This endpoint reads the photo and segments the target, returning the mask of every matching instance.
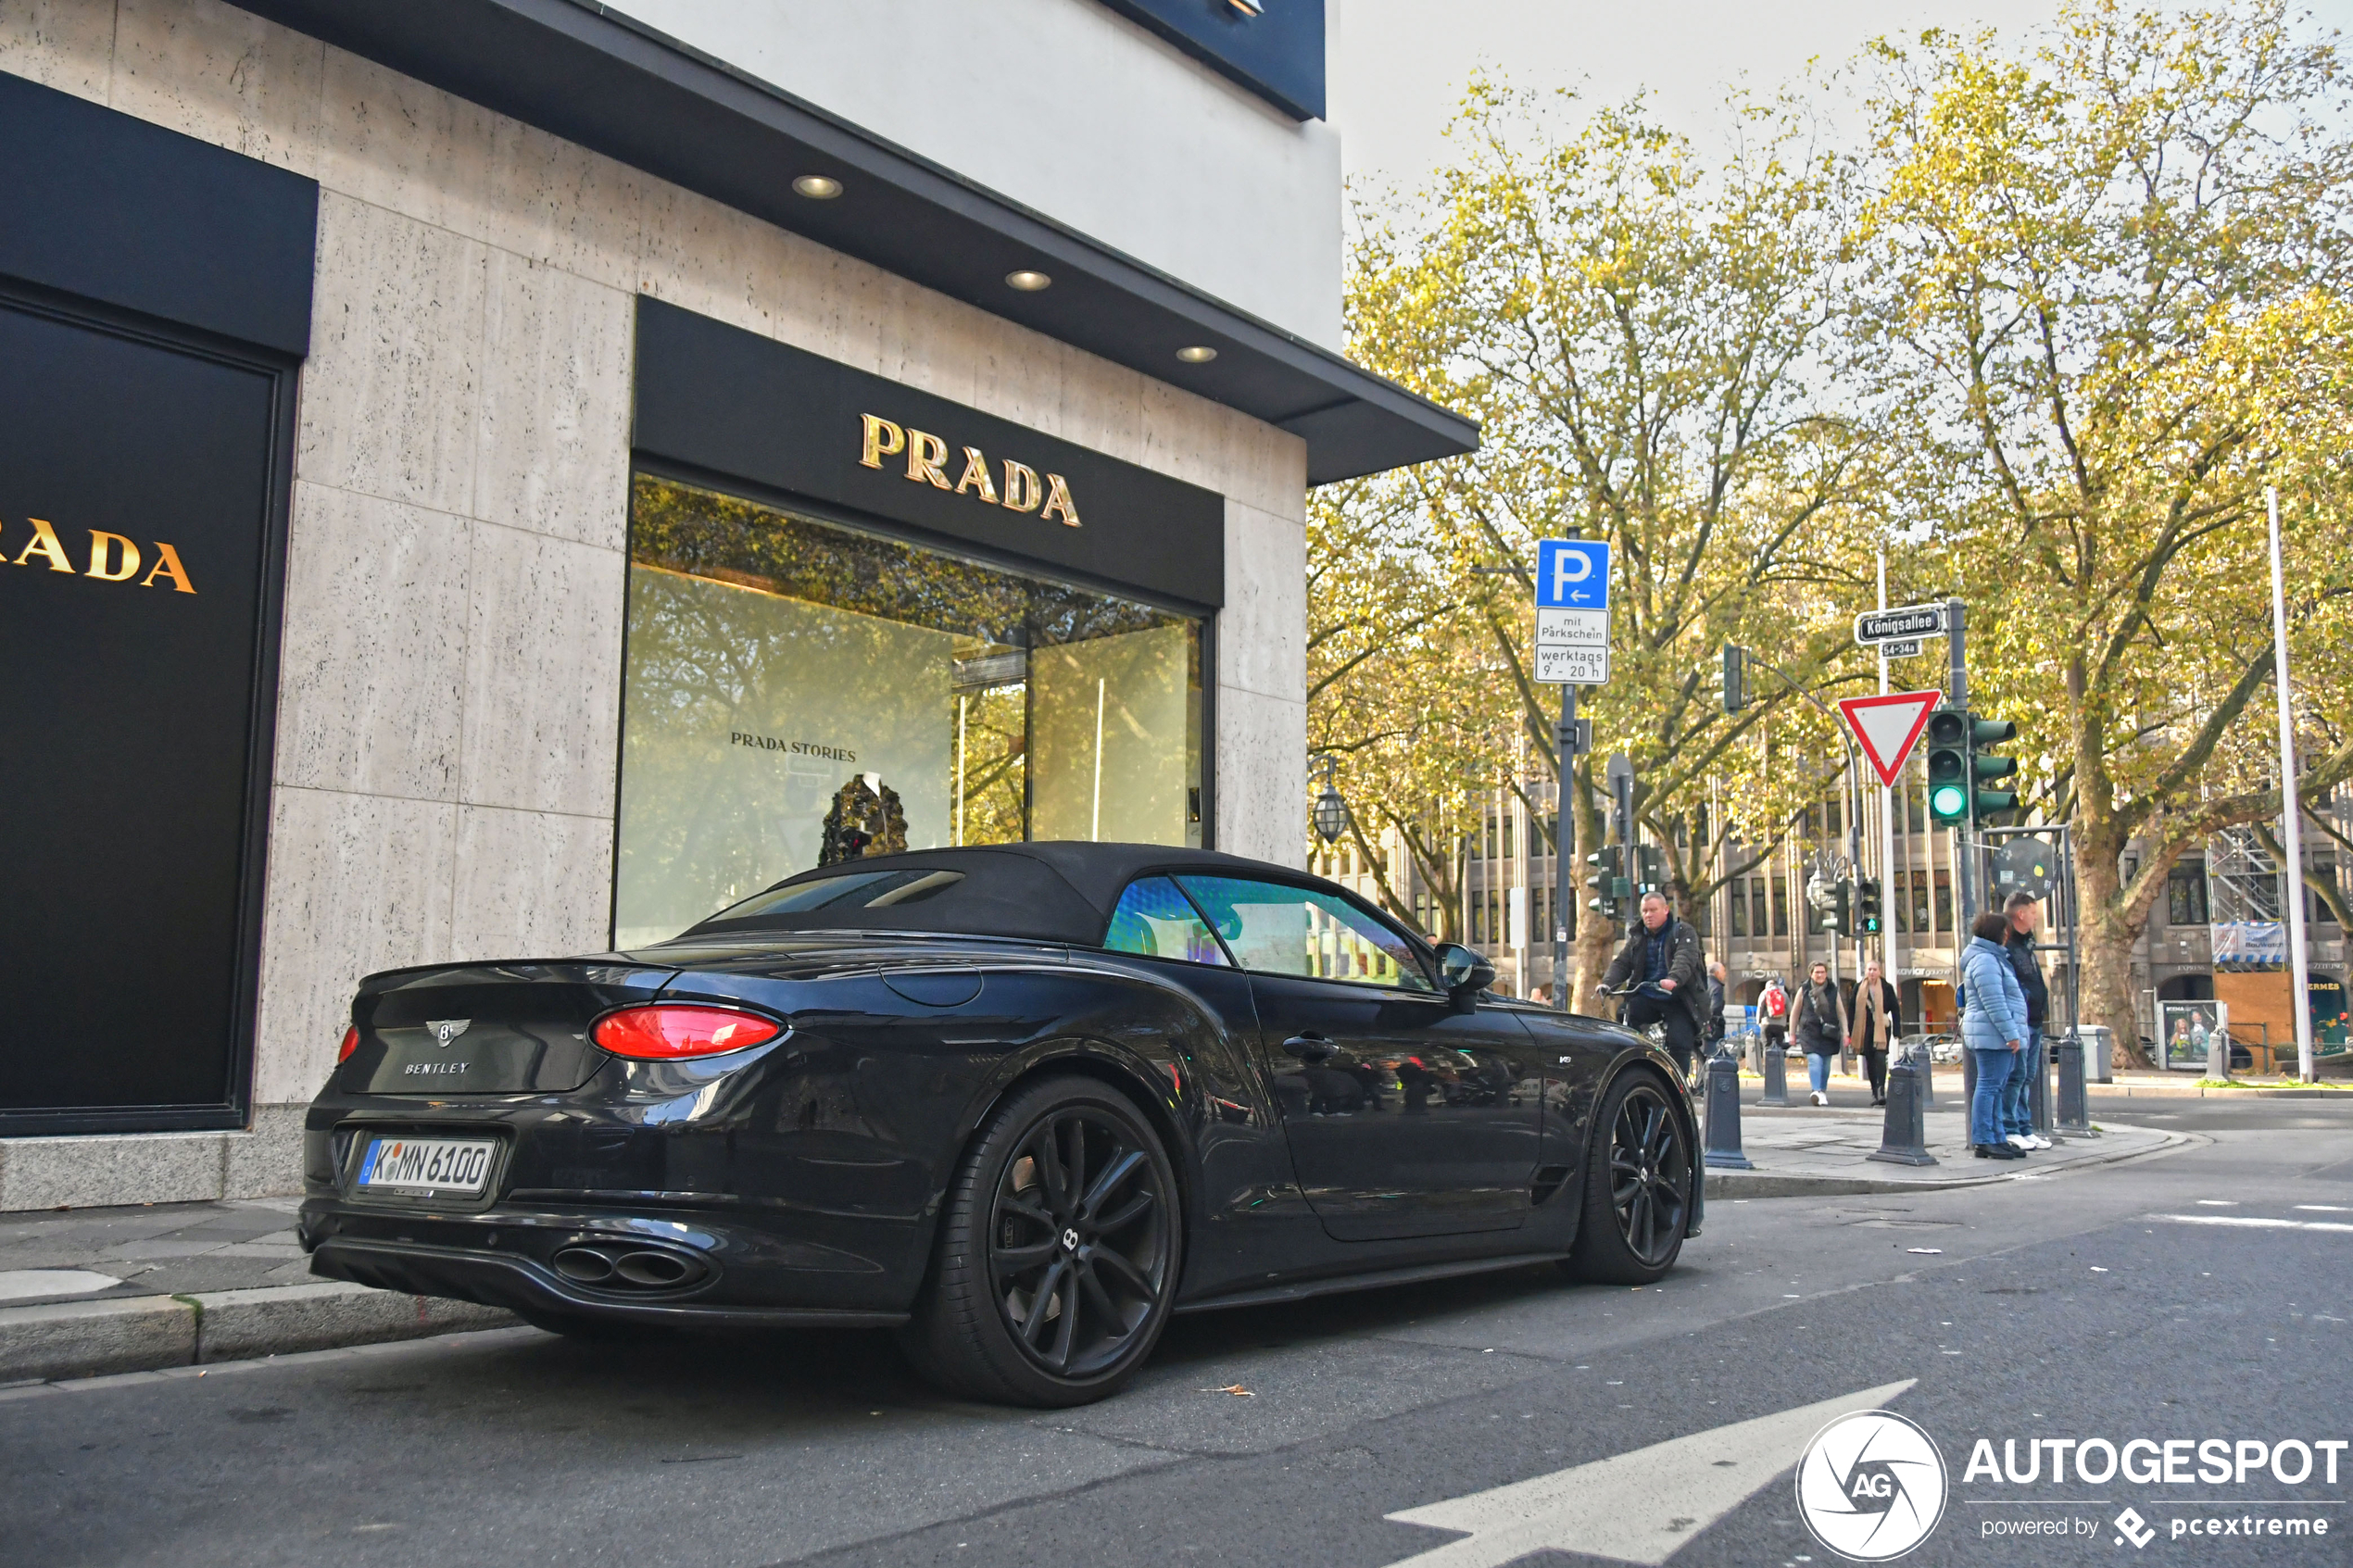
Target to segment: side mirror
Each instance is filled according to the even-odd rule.
[[[1455,1000],[1461,1002],[1491,985],[1495,977],[1493,966],[1471,948],[1456,944],[1441,944],[1436,950],[1441,983]]]

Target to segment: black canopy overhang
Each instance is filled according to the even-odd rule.
[[[239,0],[245,8],[1066,343],[1241,411],[1305,440],[1310,483],[1323,483],[1470,451],[1478,443],[1476,424],[1369,372],[639,24],[585,0]],[[844,194],[815,202],[792,192],[791,181],[811,172],[839,178]],[[1024,267],[1049,272],[1052,288],[1028,295],[1009,289],[1004,275]],[[1218,350],[1209,364],[1181,365],[1175,351],[1200,344]]]

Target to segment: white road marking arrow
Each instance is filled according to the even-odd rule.
[[[1718,1428],[1465,1497],[1385,1515],[1393,1522],[1469,1532],[1469,1536],[1391,1564],[1390,1568],[1497,1568],[1541,1549],[1570,1551],[1655,1566],[1799,1461],[1806,1442],[1841,1414],[1878,1408],[1914,1386],[1913,1378],[1792,1410]]]

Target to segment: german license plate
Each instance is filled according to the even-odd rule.
[[[363,1190],[477,1196],[483,1192],[497,1147],[495,1140],[371,1136],[359,1168],[358,1186]]]

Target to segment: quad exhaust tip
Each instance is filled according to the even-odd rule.
[[[569,1246],[558,1251],[551,1261],[556,1271],[572,1283],[610,1290],[673,1290],[698,1283],[711,1273],[708,1265],[696,1259],[671,1251],[634,1246],[599,1244]]]

